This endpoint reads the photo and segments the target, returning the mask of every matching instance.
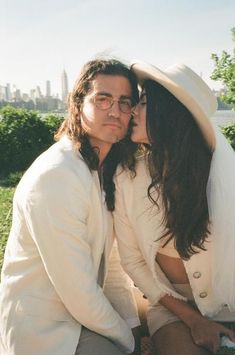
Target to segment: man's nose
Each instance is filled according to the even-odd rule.
[[[109,115],[115,117],[119,117],[120,115],[121,109],[120,111],[119,102],[117,101],[113,101],[113,103],[109,110]]]

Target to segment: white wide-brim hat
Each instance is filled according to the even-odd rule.
[[[158,82],[177,98],[192,114],[195,119],[211,149],[214,150],[215,146],[215,135],[212,123],[211,123],[210,119],[217,109],[217,101],[215,96],[206,83],[192,70],[184,64],[174,65],[163,71],[150,64],[139,61],[133,61],[131,64],[131,68],[137,76],[138,80],[141,85],[147,80],[152,80]]]

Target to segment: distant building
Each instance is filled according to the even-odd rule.
[[[47,80],[46,83],[46,97],[51,97],[51,84],[49,80]]]
[[[21,93],[20,89],[17,89],[16,86],[13,86],[13,88],[12,97],[13,101],[20,101],[21,99]]]
[[[22,96],[22,100],[26,102],[30,100],[30,98],[28,94],[27,93],[23,93]],[[9,101],[9,100],[8,99],[8,101]]]
[[[31,100],[35,101],[36,97],[36,90],[35,89],[31,89],[30,92],[29,96]]]
[[[6,86],[6,101],[10,101],[12,98],[11,92],[10,83],[7,83]]]
[[[66,105],[66,101],[68,93],[68,79],[65,69],[62,74],[62,85],[63,101],[59,98],[59,94],[52,95],[51,90],[51,84],[50,80],[46,80],[45,95],[43,95],[40,86],[37,85],[35,89],[31,89],[29,93],[23,93],[14,85],[12,85],[12,91],[10,84],[3,85],[2,86],[0,82],[0,108],[8,105],[12,106],[16,108],[34,109],[38,110],[42,112],[60,112],[64,113],[67,109]]]
[[[62,102],[66,104],[67,100],[68,92],[69,92],[68,85],[68,77],[66,72],[65,69],[64,69],[61,76],[62,93],[61,98],[62,96]]]
[[[40,86],[36,86],[35,95],[36,95],[36,99],[41,99],[42,98],[42,94],[41,91]]]
[[[0,84],[0,100],[6,100],[6,87],[5,86],[1,86]]]

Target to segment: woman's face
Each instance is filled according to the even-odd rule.
[[[146,112],[147,102],[146,93],[144,89],[143,89],[140,96],[140,100],[134,111],[133,125],[132,127],[131,140],[136,143],[144,143],[149,144],[149,140],[148,138],[146,126]]]

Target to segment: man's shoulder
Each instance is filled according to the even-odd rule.
[[[43,153],[36,159],[32,165],[38,165],[43,169],[48,170],[67,169],[75,172],[85,172],[89,173],[89,170],[85,162],[80,153],[73,145],[71,141],[66,137],[64,137],[55,143],[47,150]]]
[[[48,149],[39,156],[32,164],[28,169],[21,180],[20,185],[26,185],[28,191],[31,188],[35,188],[36,185],[47,184],[60,181],[66,184],[78,184],[89,188],[89,180],[92,184],[92,176],[90,171],[83,159],[80,153],[75,151],[71,143],[67,142],[60,141],[55,143]]]

